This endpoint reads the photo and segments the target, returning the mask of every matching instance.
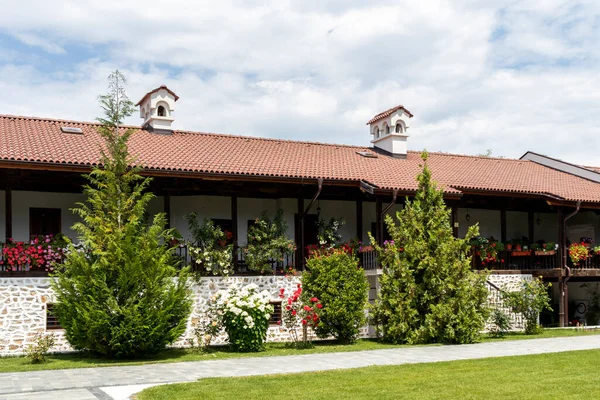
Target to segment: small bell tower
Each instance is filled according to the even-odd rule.
[[[408,136],[407,131],[409,127],[409,119],[413,117],[413,114],[401,105],[400,105],[376,115],[366,123],[369,125],[370,133],[374,137],[371,141],[375,148],[395,158],[407,158],[407,140]]]
[[[162,85],[146,94],[136,105],[140,110],[140,117],[143,119],[142,128],[155,133],[172,134],[173,113],[175,109],[175,102],[180,98],[166,86]]]

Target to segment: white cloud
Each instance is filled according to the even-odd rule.
[[[175,122],[177,128],[367,145],[370,137],[364,123],[376,112],[401,103],[415,114],[411,129],[410,148],[474,154],[491,148],[494,154],[517,157],[528,149],[582,163],[600,165],[600,161],[591,149],[600,144],[597,133],[600,90],[597,72],[600,5],[592,1],[389,1],[226,1],[222,2],[156,1],[95,1],[59,2],[51,9],[40,0],[19,2],[5,7],[0,15],[0,32],[37,49],[32,55],[17,47],[0,50],[0,90],[11,95],[0,97],[0,113],[37,115],[76,119],[92,119],[99,113],[95,97],[105,90],[105,78],[116,66],[124,71],[130,82],[129,92],[134,101],[148,90],[165,83],[180,95]],[[69,60],[78,58],[73,48],[88,47],[93,58],[66,65],[55,60],[57,52]],[[130,123],[140,123],[135,116]]]

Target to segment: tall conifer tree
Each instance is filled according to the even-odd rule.
[[[384,340],[395,343],[471,343],[478,339],[487,318],[487,290],[485,286],[486,276],[472,271],[469,240],[478,234],[478,226],[470,227],[464,239],[453,237],[450,221],[450,211],[445,205],[442,192],[431,179],[431,173],[427,165],[427,153],[423,153],[423,168],[417,179],[419,184],[414,200],[407,199],[405,208],[396,214],[397,225],[390,216],[386,216],[386,224],[393,240],[377,248],[384,273],[380,278],[381,289],[374,310],[375,319],[381,330]]]
[[[100,165],[86,176],[90,183],[83,188],[88,200],[72,211],[82,219],[72,227],[78,233],[79,245],[70,245],[70,250],[54,284],[57,295],[55,311],[70,343],[76,349],[87,350],[100,355],[116,357],[129,357],[157,352],[176,340],[184,331],[191,308],[187,283],[187,271],[178,272],[167,240],[171,231],[165,230],[166,220],[164,214],[157,214],[149,224],[146,217],[148,204],[154,196],[148,189],[150,179],[140,176],[140,167],[132,167],[136,160],[129,155],[127,143],[133,132],[121,127],[124,118],[132,114],[134,110],[133,103],[127,98],[124,87],[125,79],[118,70],[109,76],[109,94],[98,97],[106,117],[97,119],[100,123],[98,130],[104,140]]]

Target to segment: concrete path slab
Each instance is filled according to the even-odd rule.
[[[56,370],[0,374],[0,399],[14,400],[26,398],[37,399],[32,396],[52,391],[39,399],[65,399],[61,392],[76,389],[90,389],[97,399],[112,399],[113,388],[100,391],[97,389],[115,386],[150,385],[168,383],[194,381],[206,377],[228,377],[288,373],[363,367],[374,365],[394,365],[522,355],[593,349],[600,349],[600,335],[480,343],[468,345],[442,346],[424,346],[354,352],[294,355],[290,356],[262,357],[127,366],[72,369],[68,370]],[[14,397],[27,392],[30,397]],[[123,387],[115,390],[127,390]]]

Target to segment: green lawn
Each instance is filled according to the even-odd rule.
[[[417,399],[421,400],[440,399],[587,399],[600,398],[600,386],[598,378],[600,374],[600,350],[583,351],[526,356],[396,366],[374,367],[346,370],[240,378],[213,378],[191,383],[160,386],[147,389],[137,395],[137,400],[179,399],[263,399],[272,397],[298,399]]]
[[[196,361],[242,357],[271,356],[277,356],[318,353],[355,351],[405,347],[396,345],[386,344],[376,340],[359,340],[353,345],[342,345],[332,342],[315,342],[315,347],[311,349],[301,350],[292,349],[281,343],[269,343],[265,352],[257,353],[231,353],[226,346],[220,346],[213,348],[211,353],[198,353],[185,349],[168,349],[152,357],[142,359],[124,360],[105,359],[77,353],[49,355],[46,364],[31,364],[25,357],[10,357],[0,358],[0,372],[15,372],[54,369],[64,369],[123,365],[135,365],[153,363]],[[546,329],[541,335],[527,336],[521,333],[511,334],[501,339],[484,337],[483,341],[509,340],[543,338],[563,336],[574,336],[594,334],[600,334],[600,331],[578,331],[566,329]]]

